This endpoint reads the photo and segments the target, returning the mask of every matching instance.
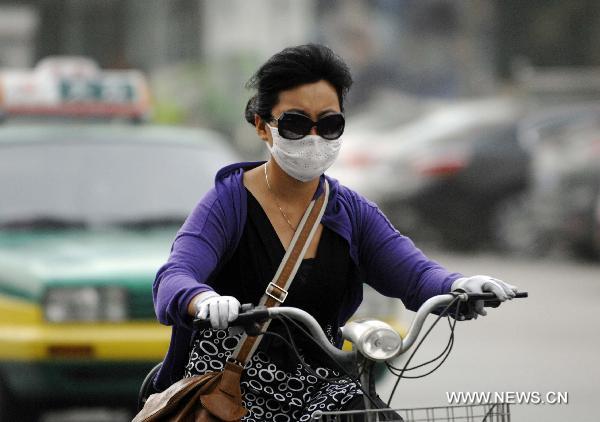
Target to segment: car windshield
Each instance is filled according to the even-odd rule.
[[[65,139],[60,141],[20,142],[0,142],[0,228],[45,228],[118,225],[128,225],[134,228],[142,228],[154,225],[180,224],[203,194],[212,186],[215,172],[232,158],[222,146],[215,143],[198,145],[176,142],[130,142],[125,139],[97,139],[91,140]]]

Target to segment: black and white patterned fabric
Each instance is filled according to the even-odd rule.
[[[353,399],[362,394],[354,382],[349,379],[345,379],[329,382],[321,380],[312,374],[299,362],[294,365],[281,365],[264,351],[259,348],[245,368],[241,380],[241,387],[244,405],[249,412],[242,421],[249,422],[272,421],[278,422],[295,421],[310,421],[313,413],[317,410],[341,410]],[[196,333],[185,373],[185,377],[203,374],[207,372],[222,370],[227,358],[231,356],[242,335],[230,336],[227,330],[204,330]],[[321,377],[332,378],[340,377],[340,373],[328,367],[313,363],[301,354],[306,363]]]

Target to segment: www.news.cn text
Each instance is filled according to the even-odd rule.
[[[503,392],[446,392],[446,397],[449,404],[478,404],[497,403],[541,405],[545,404],[550,405],[564,405],[568,404],[568,392],[555,392],[551,391],[547,392],[532,391],[528,392],[518,392],[507,391]]]

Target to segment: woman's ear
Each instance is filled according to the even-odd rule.
[[[267,132],[268,129],[264,120],[257,114],[255,114],[255,124],[257,135],[263,140],[268,142],[269,138]]]

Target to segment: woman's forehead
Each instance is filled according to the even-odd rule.
[[[317,82],[306,84],[287,90],[280,92],[278,104],[273,108],[273,112],[291,110],[289,109],[302,110],[310,114],[318,115],[325,110],[329,110],[339,112],[340,110],[339,99],[335,88],[328,82],[322,80]]]

